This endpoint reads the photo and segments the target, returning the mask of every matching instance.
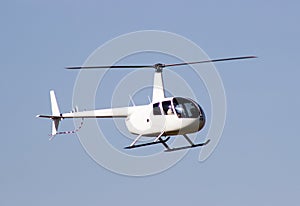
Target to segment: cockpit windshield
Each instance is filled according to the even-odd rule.
[[[176,112],[178,117],[181,118],[197,118],[200,116],[201,112],[201,110],[199,106],[194,102],[188,99],[177,97],[178,98],[174,98],[173,101],[174,108]]]

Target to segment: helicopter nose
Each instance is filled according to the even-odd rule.
[[[201,115],[199,118],[199,122],[198,131],[200,131],[204,126],[206,121],[205,116],[206,115]]]

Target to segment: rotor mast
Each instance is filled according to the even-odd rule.
[[[166,66],[163,64],[159,63],[154,65],[155,72],[154,75],[153,87],[152,102],[157,102],[165,98],[164,91],[164,87],[162,74],[163,68]]]

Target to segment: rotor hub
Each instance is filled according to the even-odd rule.
[[[159,63],[155,64],[153,67],[155,68],[156,72],[162,72],[162,70],[165,66],[165,64]]]

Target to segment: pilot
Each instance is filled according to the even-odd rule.
[[[169,107],[167,111],[167,115],[171,115],[174,114],[172,109],[170,104]]]
[[[183,108],[181,106],[177,105],[175,107],[176,112],[178,117],[181,118],[183,114]]]

